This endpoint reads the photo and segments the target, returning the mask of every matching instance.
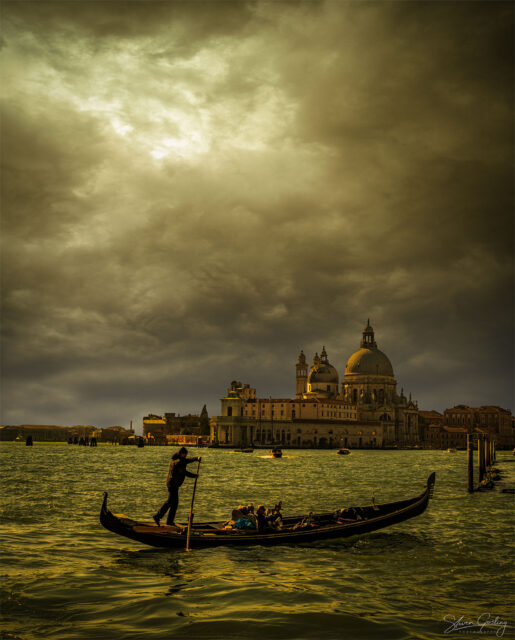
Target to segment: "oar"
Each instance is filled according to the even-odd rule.
[[[190,551],[189,547],[191,528],[193,521],[194,514],[193,511],[193,507],[196,489],[201,459],[200,456],[198,460],[197,472],[197,476],[195,479],[189,516],[187,534],[186,547],[186,551]]]

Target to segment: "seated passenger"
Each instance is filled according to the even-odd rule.
[[[282,501],[279,501],[274,507],[271,513],[271,523],[274,528],[282,528]]]
[[[271,529],[277,529],[282,527],[282,516],[280,512],[281,502],[272,509],[265,509],[265,505],[259,505],[257,509],[257,526],[258,530],[263,531]]]
[[[270,523],[269,517],[266,513],[265,505],[258,505],[256,514],[257,522],[257,527],[259,531],[264,531],[271,528]]]
[[[257,527],[257,518],[255,514],[254,507],[252,503],[247,506],[247,517],[254,525],[256,529]]]
[[[233,523],[234,528],[239,529],[256,529],[256,523],[252,521],[249,517],[248,509],[245,505],[240,505],[237,510],[233,511],[232,517],[234,524]]]
[[[294,530],[307,528],[308,527],[312,527],[317,526],[313,523],[314,517],[313,512],[311,512],[306,516],[301,520],[302,521],[296,523],[293,527]]]

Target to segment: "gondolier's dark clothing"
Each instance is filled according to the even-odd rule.
[[[167,480],[167,485],[169,493],[168,498],[158,511],[156,515],[160,521],[168,510],[167,523],[169,525],[173,524],[178,506],[179,500],[179,488],[183,483],[186,476],[195,478],[196,474],[187,471],[186,466],[189,464],[198,460],[198,458],[184,458],[180,457],[176,454],[173,455],[170,465]]]
[[[182,485],[186,476],[195,478],[196,474],[187,471],[186,466],[198,460],[198,458],[180,458],[175,459],[175,454],[172,458],[169,469],[167,480],[167,485],[169,489],[171,485],[178,487]]]

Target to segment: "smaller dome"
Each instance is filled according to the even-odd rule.
[[[338,383],[339,378],[337,370],[333,366],[328,363],[321,363],[321,364],[313,366],[310,371],[308,379],[309,383],[321,382],[322,383]]]

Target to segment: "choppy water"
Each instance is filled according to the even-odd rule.
[[[394,451],[353,451],[350,456],[338,456],[335,451],[289,451],[282,460],[262,457],[264,452],[241,454],[215,449],[199,450],[203,458],[195,505],[196,519],[228,518],[232,508],[241,502],[274,504],[281,497],[286,515],[370,502],[373,492],[378,503],[415,495],[422,491],[430,471],[437,471],[435,493],[426,513],[415,519],[363,537],[308,545],[184,551],[153,549],[109,533],[97,521],[103,490],[108,490],[111,509],[148,520],[167,495],[164,482],[172,449],[102,446],[91,448],[38,442],[32,448],[16,443],[0,444],[2,493],[1,550],[2,640],[90,640],[133,640],[258,638],[277,639],[444,639],[450,624],[442,619],[453,616],[472,622],[487,614],[513,624],[514,496],[498,490],[469,496],[466,491],[466,461],[464,452]],[[188,480],[182,488],[177,521],[186,521],[193,483]],[[515,468],[507,454],[499,454],[504,486],[514,485]],[[513,638],[513,626],[473,628],[479,639],[487,634]]]

